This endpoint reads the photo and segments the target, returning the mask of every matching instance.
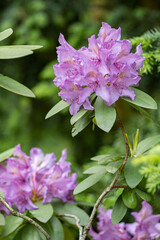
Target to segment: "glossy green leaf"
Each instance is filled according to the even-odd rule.
[[[66,102],[62,100],[58,102],[47,114],[45,118],[46,119],[47,119],[56,114],[64,109],[70,105]]]
[[[155,135],[157,136],[150,137],[145,139],[140,142],[139,143],[137,149],[137,151],[136,156],[138,156],[142,154],[148,150],[152,147],[160,142],[160,135]]]
[[[134,188],[139,184],[143,177],[143,175],[139,172],[140,166],[140,165],[137,166],[133,165],[132,161],[134,160],[131,158],[130,157],[127,161],[126,165],[125,166],[125,171],[124,173],[126,181],[129,186],[129,187]]]
[[[139,189],[135,189],[135,191],[139,196],[140,197],[144,200],[148,202],[149,201],[151,200],[151,196],[147,193],[143,191],[142,191]]]
[[[106,174],[106,169],[104,169],[88,177],[79,184],[77,186],[74,190],[73,194],[75,195],[79,193],[84,191],[85,190],[89,188],[95,184],[99,181],[100,181],[102,177]]]
[[[104,169],[104,166],[94,166],[88,169],[83,172],[85,174],[93,174],[98,172]]]
[[[28,224],[23,228],[22,235],[22,239],[25,240],[46,240],[46,237],[34,226],[30,224]]]
[[[89,109],[74,125],[72,129],[72,137],[76,136],[79,132],[81,132],[84,128],[88,126],[88,125],[91,121],[93,116],[93,111],[89,111]]]
[[[138,89],[131,87],[129,88],[134,91],[136,96],[135,95],[135,99],[133,100],[132,100],[128,98],[124,98],[122,99],[133,104],[144,108],[153,109],[157,109],[157,104],[153,98],[144,92]]]
[[[122,161],[113,161],[109,163],[108,162],[107,166],[105,166],[106,171],[113,174],[119,169],[122,164]]]
[[[114,107],[112,106],[107,106],[103,99],[102,99],[99,97],[98,96],[95,102],[95,116],[96,122],[98,127],[106,132],[109,132],[111,129],[116,119],[116,112]]]
[[[55,240],[64,240],[64,231],[61,223],[57,217],[53,216],[51,220],[51,224],[53,229],[53,233],[50,235],[51,239],[52,240],[52,239]]]
[[[14,152],[14,149],[16,148],[12,148],[0,154],[0,162],[1,162],[10,157]]]
[[[51,204],[43,204],[42,202],[38,202],[34,204],[39,208],[35,210],[30,210],[30,212],[33,216],[35,218],[41,222],[45,223],[52,217],[54,210],[53,212],[53,208]]]
[[[6,76],[3,76],[1,73],[0,76],[0,87],[1,87],[7,90],[15,93],[21,95],[29,97],[35,97],[35,96],[32,91],[25,86],[18,82]]]
[[[80,219],[80,223],[83,227],[84,226],[88,223],[89,217],[87,213],[85,211],[78,207],[73,204],[67,203],[63,203],[57,202],[59,203],[53,203],[53,204],[56,214],[65,214],[63,213],[71,214],[76,216]],[[70,223],[75,225],[75,220],[72,218],[67,217],[63,217],[64,219]]]
[[[23,219],[12,215],[8,215],[7,217],[6,215],[5,222],[6,222],[3,228],[2,229],[2,236],[6,236],[10,234],[16,230],[17,228],[18,230],[18,227],[22,224],[24,220]]]
[[[127,208],[134,209],[137,205],[137,200],[135,192],[134,192],[131,190],[125,189],[122,194],[122,198],[123,202]]]
[[[113,208],[112,213],[111,220],[114,225],[115,225],[121,221],[125,215],[127,211],[127,208],[124,204],[122,200],[121,195],[117,200]]]
[[[1,41],[9,37],[13,32],[14,31],[10,28],[5,30],[1,32],[0,33],[0,41]]]
[[[32,45],[16,45],[12,46],[0,46],[0,59],[10,59],[17,58],[29,55],[33,53],[33,49],[34,50],[41,48],[43,46],[34,45],[36,46]]]
[[[3,215],[2,214],[1,212],[0,214],[0,226],[6,225],[5,224],[5,219]]]

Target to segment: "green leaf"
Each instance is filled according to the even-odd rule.
[[[121,195],[117,200],[113,208],[112,213],[111,220],[114,225],[115,225],[121,221],[125,215],[127,211],[127,208],[124,204],[122,200]]]
[[[116,161],[108,163],[106,167],[105,166],[106,171],[113,174],[119,169],[122,164],[122,161]]]
[[[147,193],[143,191],[141,191],[141,190],[136,188],[135,191],[143,200],[147,201],[147,202],[151,200],[151,196]]]
[[[94,166],[88,169],[83,172],[85,174],[93,174],[98,172],[104,169],[104,166]]]
[[[129,187],[134,188],[139,184],[143,177],[143,175],[139,172],[140,166],[140,165],[137,166],[133,165],[132,161],[134,160],[131,158],[129,158],[126,163],[125,167],[125,171],[124,173],[126,181],[129,186]]]
[[[57,202],[59,203],[53,203],[54,208],[56,213],[58,214],[62,214],[66,213],[67,214],[71,214],[76,216],[80,219],[80,223],[83,227],[84,226],[88,223],[89,217],[87,213],[85,211],[78,207],[72,204],[68,203],[61,203]],[[63,217],[64,219],[70,223],[75,225],[75,220],[72,218],[67,217]]]
[[[134,209],[137,205],[137,201],[136,194],[131,190],[129,190],[125,189],[122,194],[122,198],[123,202],[127,208]]]
[[[58,102],[47,114],[45,118],[46,119],[50,118],[52,116],[61,111],[70,105],[66,102],[62,100]]]
[[[3,76],[1,73],[0,76],[0,87],[1,87],[17,94],[29,97],[35,97],[35,96],[32,91],[25,86],[18,82],[6,76]]]
[[[65,239],[63,240],[76,240],[71,231],[71,230],[64,225],[63,226]]]
[[[81,132],[84,128],[88,126],[88,125],[91,121],[93,116],[93,111],[88,110],[74,125],[72,129],[72,137],[76,136],[79,132]]]
[[[36,46],[32,45],[17,45],[13,46],[0,46],[0,59],[10,59],[17,58],[29,55],[33,53],[33,49],[34,50],[41,48],[43,46],[34,45]]]
[[[153,98],[144,92],[138,89],[131,87],[129,88],[134,91],[136,96],[135,95],[135,99],[133,100],[132,100],[128,98],[121,98],[124,100],[131,103],[144,108],[153,109],[157,109],[157,104]]]
[[[43,204],[42,202],[38,202],[34,204],[40,209],[33,210],[30,210],[30,212],[34,218],[35,218],[41,222],[45,223],[49,221],[48,220],[52,217],[54,210],[53,212],[53,208],[51,204]]]
[[[160,142],[160,135],[155,135],[157,136],[150,137],[145,139],[140,142],[139,143],[137,149],[136,157],[137,156],[138,156],[150,149],[152,147]]]
[[[71,125],[72,125],[77,122],[80,118],[84,116],[84,114],[89,110],[82,109],[73,116],[72,117],[70,121]]]
[[[1,41],[9,37],[13,32],[14,31],[10,28],[5,30],[1,32],[0,33],[0,41]]]
[[[5,224],[5,219],[3,215],[2,214],[1,212],[0,214],[0,226],[6,225]]]
[[[74,190],[73,194],[75,195],[81,192],[82,192],[95,184],[106,174],[106,169],[104,169],[88,177],[79,184],[77,186]]]
[[[51,220],[52,227],[53,229],[53,233],[50,235],[51,239],[56,240],[64,240],[64,231],[61,223],[57,217],[53,216]]]
[[[6,222],[3,228],[2,229],[2,236],[6,236],[10,234],[16,230],[23,222],[24,220],[22,218],[16,217],[12,215],[7,215],[9,216],[6,216],[5,220]]]
[[[0,154],[0,162],[1,162],[10,157],[14,152],[14,149],[16,148],[12,148]]]
[[[46,240],[46,237],[34,226],[30,224],[28,224],[23,228],[22,235],[22,239],[25,240]]]
[[[116,112],[114,107],[112,106],[107,106],[103,99],[102,99],[99,97],[98,96],[95,102],[95,117],[97,124],[98,127],[106,132],[109,132],[111,129],[115,121],[116,117]]]

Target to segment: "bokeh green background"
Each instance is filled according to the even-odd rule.
[[[6,60],[0,61],[0,72],[22,83],[32,89],[36,96],[35,100],[13,94],[0,88],[0,152],[4,151],[20,143],[23,150],[28,153],[32,147],[40,147],[45,153],[50,152],[54,152],[59,159],[62,149],[67,148],[68,154],[68,160],[72,162],[72,169],[78,173],[79,179],[82,178],[82,169],[91,164],[90,158],[99,153],[122,152],[125,148],[122,135],[116,123],[109,135],[97,128],[93,131],[91,124],[75,138],[71,138],[71,133],[70,116],[67,110],[63,111],[50,119],[45,120],[45,116],[50,109],[60,100],[57,90],[52,81],[54,77],[53,66],[56,62],[56,50],[59,34],[63,33],[68,42],[77,49],[87,44],[87,39],[93,34],[97,34],[101,25],[102,21],[107,22],[113,27],[117,28],[120,26],[122,30],[122,38],[129,38],[140,35],[149,29],[152,29],[159,26],[160,20],[160,1],[156,0],[152,1],[148,0],[131,1],[123,0],[76,0],[18,0],[12,1],[10,0],[0,1],[0,32],[8,28],[12,28],[14,32],[9,38],[0,44],[28,44],[43,45],[42,49],[38,50],[32,55],[22,58],[11,60]],[[139,127],[140,131],[140,140],[144,137],[156,134],[160,130],[159,126],[152,121],[145,118],[133,109],[121,102],[119,102],[120,115],[125,125],[126,130],[130,137]],[[152,74],[143,75],[140,85],[140,88],[150,94],[156,99],[159,105],[160,76],[155,67]],[[160,111],[152,111],[152,116],[156,121],[160,123]]]

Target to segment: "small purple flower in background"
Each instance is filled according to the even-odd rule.
[[[56,77],[54,80],[55,85],[60,88],[59,94],[63,100],[68,102],[70,105],[70,112],[72,116],[77,113],[82,105],[85,109],[90,110],[94,109],[89,100],[90,95],[95,92],[97,96],[100,96],[109,106],[116,102],[120,97],[124,96],[129,97],[134,101],[135,93],[129,87],[138,84],[140,80],[139,72],[143,65],[142,49],[140,44],[137,46],[136,53],[130,53],[131,48],[131,44],[129,40],[120,40],[121,34],[121,29],[116,29],[112,28],[106,23],[102,23],[102,26],[96,39],[94,34],[88,40],[88,48],[84,47],[78,50],[73,49],[65,40],[64,36],[60,33],[59,41],[61,45],[57,48],[58,60],[59,64],[53,66]]]
[[[100,214],[98,216],[99,221],[97,225],[97,230],[98,228],[99,233],[97,233],[91,228],[89,232],[90,235],[92,236],[93,240],[129,240],[130,238],[130,237],[125,229],[125,225],[124,223],[120,223],[115,225],[112,224],[111,219],[112,210],[110,209],[106,211],[101,207],[99,210]]]
[[[44,155],[41,149],[37,148],[32,148],[30,152],[30,157],[21,151],[20,145],[17,145],[14,152],[13,157],[9,158],[5,161],[7,165],[0,164],[0,190],[2,190],[5,196],[5,199],[8,203],[11,206],[15,205],[19,210],[20,212],[24,212],[27,208],[29,210],[38,208],[33,204],[42,199],[44,204],[51,202],[53,198],[58,198],[65,202],[69,201],[72,202],[73,198],[72,193],[77,184],[76,179],[77,178],[76,173],[70,174],[71,170],[70,167],[70,163],[66,161],[67,154],[65,149],[62,151],[62,155],[59,161],[56,163],[56,156],[52,153]],[[0,203],[0,210],[4,210],[8,212],[6,208]]]
[[[135,223],[130,224],[126,224],[126,228],[129,233],[133,236],[132,240],[150,240],[158,238],[160,235],[160,223],[158,223],[160,219],[160,214],[156,215],[152,215],[152,209],[151,205],[144,201],[142,203],[142,207],[140,211],[131,213],[134,217],[136,221]]]

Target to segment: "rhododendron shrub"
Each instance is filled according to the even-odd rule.
[[[151,118],[148,112],[141,108],[152,109],[157,109],[157,105],[152,97],[132,86],[138,86],[141,76],[144,58],[140,41],[136,46],[136,50],[132,51],[131,41],[125,39],[121,40],[121,28],[115,29],[103,22],[97,37],[93,35],[88,40],[88,47],[83,46],[77,50],[68,44],[61,33],[59,39],[60,46],[57,47],[58,63],[53,66],[55,75],[54,83],[58,88],[61,99],[47,114],[46,118],[50,117],[69,106],[69,111],[72,116],[71,120],[72,130],[72,136],[76,136],[80,132],[91,122],[94,131],[95,126],[108,133],[111,129],[116,119],[122,133],[126,150],[121,155],[107,154],[99,155],[92,158],[91,167],[85,170],[85,174],[90,175],[78,184],[76,180],[76,173],[71,173],[70,163],[66,159],[66,150],[63,150],[58,162],[54,153],[44,154],[40,148],[32,148],[28,156],[21,149],[20,145],[8,150],[0,155],[0,230],[0,239],[23,239],[28,240],[33,239],[37,240],[52,239],[56,240],[73,239],[86,240],[89,234],[95,240],[143,240],[151,240],[160,237],[160,214],[152,214],[152,207],[146,202],[151,200],[151,196],[147,193],[143,174],[141,170],[141,164],[136,165],[141,156],[145,157],[149,149],[160,142],[160,136],[151,136],[139,142],[139,130],[132,137],[132,144],[119,115],[119,106],[117,102],[119,98],[125,101],[149,118]],[[100,182],[104,181],[99,190],[104,186],[106,187],[98,197],[92,208],[86,202],[76,201],[73,195],[78,194]],[[30,90],[14,81],[1,75],[0,86],[19,94],[31,97],[35,96]],[[12,50],[11,58],[27,55],[40,46],[20,46],[16,52],[16,45]],[[112,197],[113,209],[105,210],[100,205],[108,194]],[[126,223],[125,216],[128,208],[135,219],[134,223]],[[0,33],[0,41],[9,36],[13,31],[9,29]],[[10,56],[9,48],[4,48],[0,54],[2,59]],[[142,209],[138,212],[133,211],[142,198]],[[99,207],[98,222],[94,231],[93,225]],[[78,230],[78,238],[71,230],[73,226]],[[20,217],[17,221],[13,216]]]

